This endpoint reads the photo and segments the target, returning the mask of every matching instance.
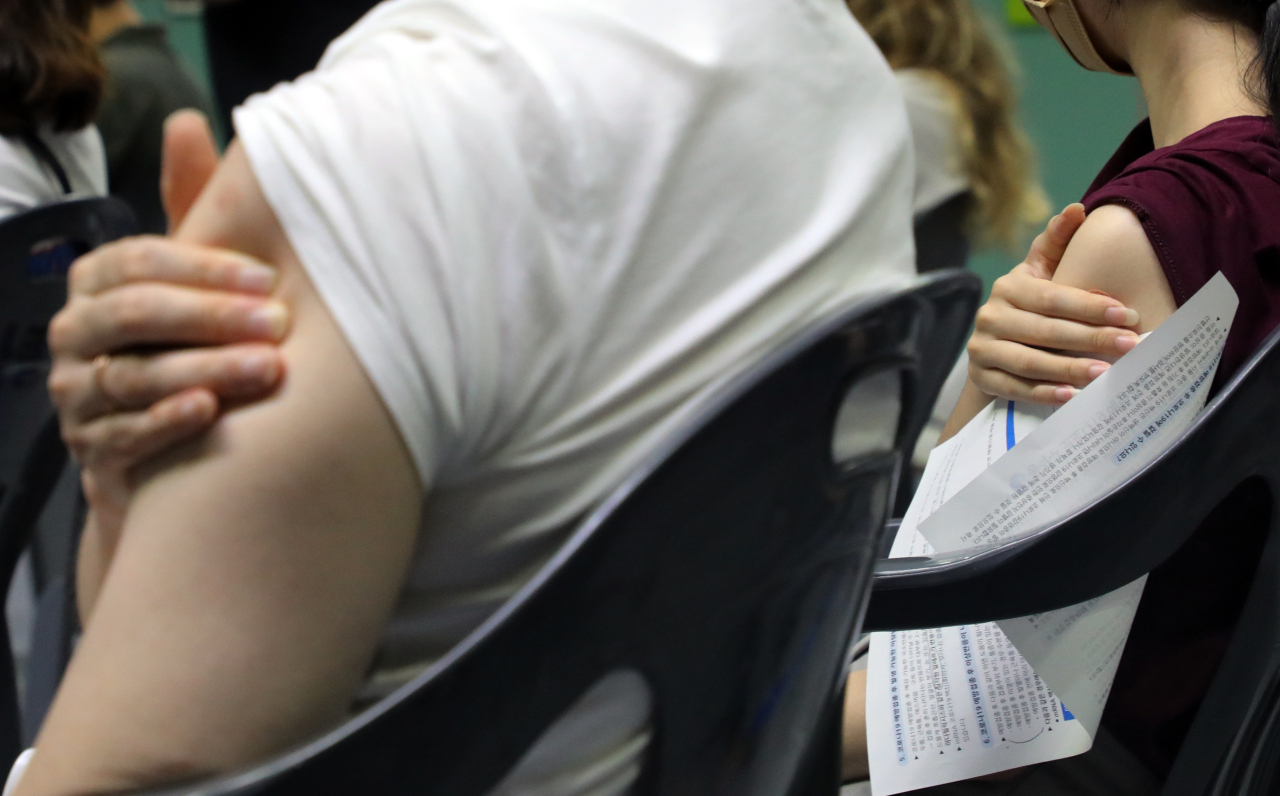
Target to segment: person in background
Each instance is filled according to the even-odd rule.
[[[142,232],[164,234],[167,225],[160,194],[161,156],[164,122],[174,111],[191,108],[210,116],[214,113],[209,99],[172,50],[162,25],[145,24],[129,0],[94,0],[89,36],[98,47],[108,72],[107,88],[97,121],[106,149],[110,192],[134,208]]]
[[[41,0],[37,2],[0,2],[0,218],[67,198],[105,195],[107,183],[102,141],[92,123],[102,97],[104,69],[89,40],[90,0]]]
[[[1151,114],[1121,144],[1072,212],[1087,215],[1053,278],[1054,282],[1108,293],[1136,310],[1130,324],[1138,334],[1152,330],[1220,272],[1240,299],[1209,397],[1230,379],[1280,323],[1280,288],[1274,278],[1276,253],[1280,247],[1280,31],[1280,4],[1265,0],[1071,0],[1049,9],[1030,2],[1029,8],[1085,69],[1136,76]],[[1271,515],[1270,497],[1246,484],[1214,509],[1180,550],[1150,575],[1114,681],[1103,724],[1158,780],[1167,777],[1227,647],[1258,563]],[[1057,403],[1070,398],[1076,389],[1053,386],[1067,356],[1051,351],[1026,351],[1013,371],[988,372],[991,347],[1016,348],[1016,342],[991,338],[992,317],[1010,314],[997,296],[979,314],[980,327],[971,343],[971,378],[948,430],[953,433],[994,397]],[[1105,363],[1089,363],[1092,372],[1105,372]],[[1058,351],[1079,350],[1068,343]],[[1131,335],[1124,347],[1138,344]]]
[[[1132,331],[1111,338],[1115,354],[1134,349],[1141,334],[1157,327],[1220,272],[1240,299],[1209,397],[1228,381],[1280,322],[1280,287],[1273,277],[1276,252],[1280,250],[1280,79],[1280,5],[1266,0],[1026,0],[1029,9],[1081,66],[1094,71],[1136,76],[1151,114],[1125,140],[1088,189],[1082,204],[1070,207],[1058,221],[1075,231],[1058,264],[1048,268],[1025,264],[997,282],[970,341],[971,376],[943,438],[953,435],[995,398],[1061,405],[1076,393],[1082,365],[1093,378],[1107,370],[1107,363],[1062,352],[1097,351],[1097,327],[1059,324],[1064,307],[1079,300],[1081,290],[1102,292],[1126,305],[1130,317],[1107,319]],[[1233,635],[1269,530],[1272,502],[1265,490],[1246,483],[1214,509],[1179,550],[1150,574],[1111,689],[1097,744],[1085,755],[1041,766],[1005,783],[963,783],[928,790],[932,794],[1140,794],[1156,792],[1171,771]],[[1077,291],[1067,295],[1047,289],[1044,276]],[[848,681],[852,694],[864,687],[857,675]]]

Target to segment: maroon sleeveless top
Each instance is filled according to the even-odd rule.
[[[1105,204],[1119,204],[1131,210],[1143,224],[1179,307],[1221,270],[1241,300],[1226,344],[1215,386],[1220,386],[1246,361],[1262,341],[1280,322],[1280,138],[1268,117],[1241,116],[1214,123],[1171,146],[1154,150],[1150,122],[1144,121],[1127,138],[1090,187],[1083,199],[1087,212]]]
[[[1214,389],[1224,384],[1280,322],[1280,139],[1269,118],[1239,117],[1219,121],[1169,147],[1154,150],[1149,122],[1143,122],[1128,137],[1087,192],[1084,202],[1088,211],[1109,203],[1125,206],[1139,218],[1156,253],[1179,307],[1221,270],[1236,291],[1240,303],[1227,340]],[[1122,658],[1104,716],[1104,725],[1157,776],[1163,778],[1177,754],[1230,638],[1266,539],[1270,504],[1268,494],[1247,482],[1208,516],[1184,547],[1151,574]]]

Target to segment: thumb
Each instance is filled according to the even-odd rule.
[[[1065,208],[1060,214],[1051,219],[1045,231],[1034,240],[1026,261],[1038,277],[1048,279],[1052,278],[1071,240],[1084,222],[1086,217],[1084,206],[1078,202]]]
[[[165,123],[160,189],[171,233],[181,224],[217,168],[219,160],[216,145],[207,119],[200,112],[188,109],[178,111],[168,117]]]

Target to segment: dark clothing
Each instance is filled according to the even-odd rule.
[[[923,274],[942,269],[967,267],[970,250],[970,237],[967,223],[974,203],[973,192],[965,191],[916,216],[914,220],[914,235],[917,257],[917,272]]]
[[[1130,135],[1085,195],[1086,210],[1115,203],[1129,208],[1142,222],[1179,307],[1221,270],[1239,296],[1239,306],[1227,339],[1214,390],[1226,382],[1280,322],[1280,138],[1268,118],[1239,117],[1217,122],[1171,146],[1154,151],[1149,123],[1144,122]],[[1151,574],[1120,664],[1104,716],[1104,725],[1157,776],[1166,776],[1229,642],[1259,560],[1269,521],[1269,497],[1259,485],[1246,482],[1212,512],[1181,550]]]
[[[1144,121],[1130,134],[1087,192],[1084,202],[1088,211],[1105,204],[1120,204],[1130,209],[1142,222],[1180,307],[1220,270],[1235,289],[1240,301],[1214,386],[1220,386],[1244,363],[1280,321],[1280,140],[1270,119],[1247,115],[1216,122],[1169,147],[1154,151],[1150,124]]]
[[[267,90],[280,82],[289,81],[314,68],[328,45],[376,4],[378,0],[239,0],[229,3],[207,4],[204,13],[204,26],[215,92],[226,132],[232,130],[230,113],[250,95]]]
[[[106,149],[110,193],[126,201],[136,211],[142,231],[163,234],[166,230],[166,221],[159,189],[164,121],[174,111],[194,107],[213,118],[209,98],[186,70],[168,44],[164,27],[152,25],[140,25],[121,29],[102,43],[101,50],[109,75],[104,102],[97,121]]]

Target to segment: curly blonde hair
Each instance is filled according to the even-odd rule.
[[[957,136],[962,169],[968,178],[974,198],[969,230],[980,243],[998,243],[1015,250],[1029,226],[1041,222],[1048,214],[1049,204],[1037,177],[1033,148],[1015,118],[1017,94],[1010,63],[968,0],[846,0],[851,11],[878,46],[893,69],[920,69],[938,76],[959,105]]]

